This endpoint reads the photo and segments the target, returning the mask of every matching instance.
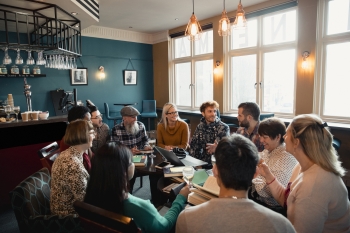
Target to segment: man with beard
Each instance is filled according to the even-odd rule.
[[[103,117],[99,110],[98,109],[90,100],[86,100],[87,104],[87,106],[90,110],[92,124],[93,124],[96,135],[94,139],[93,140],[91,149],[93,153],[96,153],[99,148],[105,144],[108,139],[109,141],[109,126],[102,121]]]
[[[263,151],[264,147],[259,138],[258,130],[260,122],[260,109],[258,105],[256,103],[252,102],[243,102],[245,103],[241,103],[238,107],[238,114],[237,118],[239,123],[239,127],[235,133],[240,134],[251,140],[256,146],[259,152]]]
[[[137,116],[140,115],[138,110],[131,106],[126,106],[121,109],[121,113],[123,120],[120,124],[115,125],[112,130],[111,142],[118,142],[130,148],[134,155],[139,154],[141,149],[144,150],[151,150],[148,141],[148,136],[147,136],[144,124],[141,122],[137,121]]]
[[[211,168],[211,155],[214,154],[217,145],[220,140],[224,137],[228,137],[230,132],[228,126],[220,120],[217,116],[217,109],[219,108],[219,104],[215,101],[207,101],[201,105],[200,110],[203,117],[201,118],[200,122],[195,131],[192,137],[190,144],[190,152],[192,156],[196,158],[204,161],[209,164],[204,168]]]

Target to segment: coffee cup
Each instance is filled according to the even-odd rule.
[[[22,121],[28,121],[29,116],[28,112],[23,112],[21,113],[22,119]]]
[[[32,120],[37,121],[39,116],[39,112],[37,111],[33,111],[32,113],[31,111],[31,116]]]

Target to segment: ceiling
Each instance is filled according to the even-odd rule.
[[[68,12],[75,12],[79,13],[76,17],[81,20],[82,28],[83,29],[93,25],[118,29],[152,34],[181,26],[186,25],[192,13],[192,0],[98,0],[99,4],[100,22],[96,21],[90,16],[69,0],[38,0],[38,2],[45,2],[55,4],[59,6]],[[223,9],[223,1],[217,0],[194,0],[194,12],[199,21],[205,19],[215,16],[220,15]],[[32,7],[30,2],[23,0],[0,0],[0,4],[9,4],[28,8]],[[226,1],[226,12],[237,10],[238,0]],[[269,0],[242,0],[243,7],[250,6],[259,3],[264,2]],[[229,14],[229,18],[235,15]]]

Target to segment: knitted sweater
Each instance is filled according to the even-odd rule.
[[[182,121],[176,121],[175,126],[171,127],[170,128],[169,124],[166,130],[163,123],[158,124],[157,129],[157,145],[160,147],[165,148],[165,146],[170,146],[177,147],[185,149],[188,147],[189,135],[189,131],[187,123]]]

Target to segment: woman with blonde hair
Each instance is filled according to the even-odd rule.
[[[164,105],[162,113],[162,118],[161,122],[157,125],[157,145],[168,150],[171,150],[176,147],[184,149],[188,148],[189,135],[189,131],[187,123],[180,118],[178,114],[176,104],[168,103]]]
[[[64,138],[64,143],[70,146],[69,148],[61,152],[53,164],[52,169],[51,192],[50,208],[52,213],[61,215],[74,214],[75,212],[73,205],[75,200],[83,201],[89,177],[88,171],[85,168],[83,162],[83,153],[91,147],[95,134],[93,126],[90,121],[81,120],[77,120],[68,124]]]
[[[335,150],[332,145],[333,136],[330,132],[326,123],[322,123],[322,120],[318,116],[309,114],[296,116],[289,126],[284,137],[286,145],[286,151],[292,154],[299,163],[294,169],[290,182],[286,188],[273,176],[265,162],[258,166],[259,173],[264,176],[274,198],[282,205],[286,205],[287,209],[287,216],[295,228],[297,232],[350,232],[350,209],[347,190],[341,178],[345,172],[340,163]]]

